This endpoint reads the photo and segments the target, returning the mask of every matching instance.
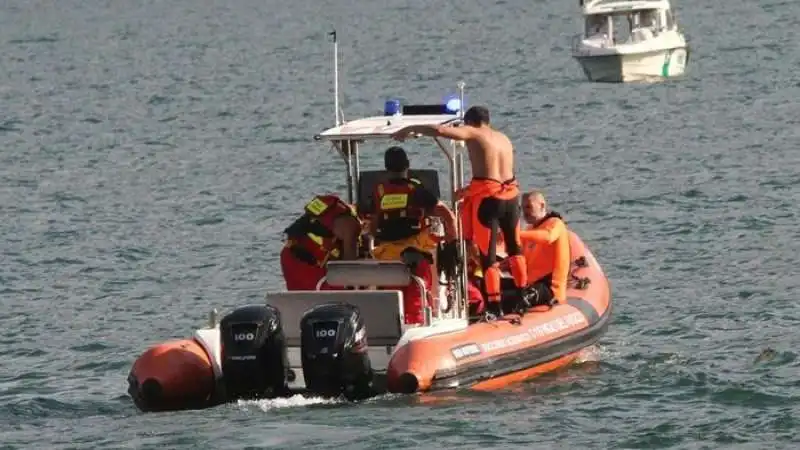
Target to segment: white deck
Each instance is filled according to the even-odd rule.
[[[317,138],[328,140],[350,140],[373,139],[389,139],[393,133],[405,127],[415,125],[441,125],[449,123],[457,123],[461,120],[459,115],[409,115],[387,116],[376,116],[356,119],[326,130],[319,134]]]

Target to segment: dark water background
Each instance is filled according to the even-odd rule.
[[[651,85],[601,85],[588,83],[568,52],[571,35],[580,29],[576,1],[376,1],[28,0],[0,2],[0,232],[0,448],[230,449],[239,448],[795,448],[799,393],[797,350],[798,227],[800,83],[796,37],[800,4],[795,1],[680,1],[677,18],[692,40],[690,72],[683,80]],[[277,258],[282,229],[312,193],[341,188],[344,178],[339,157],[311,137],[332,123],[331,46],[325,35],[335,25],[341,44],[343,104],[347,118],[380,113],[385,96],[403,96],[414,102],[436,101],[465,79],[469,103],[488,103],[496,121],[517,143],[519,176],[526,188],[541,188],[596,254],[612,282],[617,316],[600,346],[569,371],[497,393],[430,399],[382,398],[358,406],[321,404],[313,399],[236,404],[199,412],[140,414],[125,395],[125,377],[133,359],[151,343],[188,335],[214,306],[224,310],[262,299],[265,290],[282,288]],[[415,164],[445,167],[436,150],[412,144]],[[377,168],[381,157],[371,152],[363,165]],[[755,361],[767,346],[776,350],[772,359]]]

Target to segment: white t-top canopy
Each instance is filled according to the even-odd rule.
[[[583,15],[608,14],[629,12],[631,11],[653,9],[667,10],[671,9],[670,0],[586,0],[581,3]]]
[[[460,123],[461,118],[458,114],[445,115],[409,115],[387,116],[376,116],[356,119],[345,123],[339,126],[328,129],[317,135],[317,139],[332,140],[370,140],[389,139],[393,133],[405,127],[415,125],[439,125]]]

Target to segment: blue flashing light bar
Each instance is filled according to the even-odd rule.
[[[457,96],[452,96],[445,99],[445,107],[449,114],[455,114],[459,113],[462,109],[461,99]]]
[[[401,114],[401,102],[396,99],[389,99],[385,101],[384,110],[384,116],[392,116]]]
[[[403,105],[399,99],[386,99],[384,106],[384,116],[409,115],[455,115],[462,111],[463,106],[458,95],[451,95],[444,98],[444,102],[440,104],[415,104]]]

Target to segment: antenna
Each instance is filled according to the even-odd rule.
[[[463,120],[464,112],[464,96],[465,82],[463,81],[459,81],[457,85],[459,92],[459,115]]]
[[[335,29],[328,34],[332,36],[333,40],[334,58],[333,56],[334,72],[334,104],[335,126],[339,126],[341,122],[340,121],[339,94],[338,77],[339,73],[338,66],[338,50],[337,33]]]

